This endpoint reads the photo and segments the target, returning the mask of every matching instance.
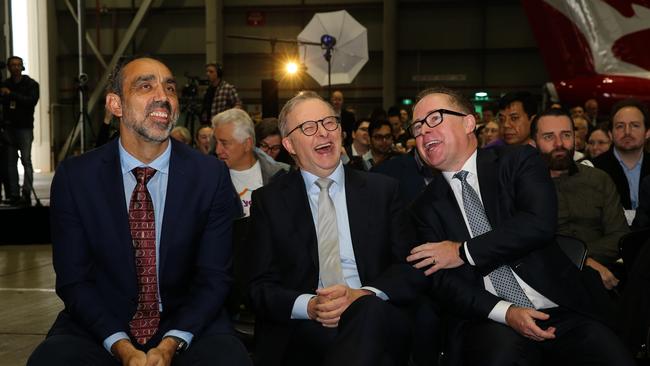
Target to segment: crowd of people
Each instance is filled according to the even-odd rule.
[[[471,102],[459,92],[439,86],[420,92],[412,110],[378,108],[368,117],[356,116],[344,103],[343,92],[335,91],[328,102],[313,91],[303,91],[285,103],[277,117],[254,121],[243,107],[234,86],[223,81],[219,64],[205,65],[212,85],[204,100],[203,123],[195,132],[175,125],[180,111],[175,77],[166,65],[152,58],[135,58],[119,65],[112,73],[105,108],[119,121],[119,135],[99,148],[60,164],[53,179],[51,199],[53,262],[57,275],[57,292],[65,305],[48,335],[32,355],[27,365],[184,365],[207,364],[244,365],[632,365],[645,349],[649,327],[647,270],[650,259],[647,243],[639,243],[635,260],[622,262],[618,244],[634,232],[650,231],[650,162],[645,148],[650,134],[647,106],[635,100],[620,101],[604,120],[593,100],[572,109],[555,106],[540,111],[531,93],[506,93],[495,107],[478,116]],[[246,310],[255,315],[254,345],[246,350],[229,325]],[[555,240],[559,234],[584,242],[583,258],[574,261]],[[226,311],[234,272],[246,296]],[[243,235],[233,236],[233,223],[244,226]]]

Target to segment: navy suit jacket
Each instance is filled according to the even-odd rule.
[[[65,305],[49,334],[73,334],[91,338],[101,343],[105,338],[119,331],[129,332],[128,324],[136,310],[138,290],[133,247],[130,231],[118,147],[119,140],[115,140],[82,156],[66,160],[58,167],[52,184],[51,199],[51,219],[54,268],[56,272],[56,290]],[[167,190],[159,252],[158,281],[163,308],[159,330],[149,343],[155,345],[168,330],[176,329],[193,333],[195,338],[208,333],[230,332],[230,324],[222,306],[230,288],[231,237],[232,223],[236,208],[233,188],[228,171],[223,163],[209,156],[204,156],[170,138],[172,145]]]
[[[500,299],[486,290],[482,278],[499,266],[507,264],[528,284],[556,304],[591,317],[608,320],[605,315],[610,309],[602,296],[606,296],[598,278],[594,277],[593,271],[579,272],[577,268],[561,250],[554,240],[557,221],[557,202],[556,193],[547,168],[534,148],[524,146],[499,149],[479,149],[477,157],[478,178],[483,202],[492,230],[480,236],[471,238],[452,189],[442,174],[436,176],[412,206],[412,218],[417,230],[419,242],[436,242],[447,240],[462,242],[467,241],[468,250],[476,265],[464,264],[458,268],[439,271],[432,276],[433,294],[461,318],[485,319]]]

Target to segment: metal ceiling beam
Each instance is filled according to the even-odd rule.
[[[103,67],[105,69],[108,67],[103,57],[88,32],[85,32],[85,39],[93,52],[97,59]],[[78,26],[79,21],[75,10],[69,0],[65,0],[65,3],[73,18]]]
[[[102,95],[103,96],[106,84],[111,72],[124,53],[128,45],[132,41],[136,31],[150,8],[152,4],[153,0],[143,0],[138,9],[125,34],[111,60],[97,84],[88,101],[87,110],[90,115]],[[70,148],[78,139],[80,132],[81,123],[84,119],[80,118],[78,123],[69,135],[58,156],[57,162],[62,161],[66,156]]]

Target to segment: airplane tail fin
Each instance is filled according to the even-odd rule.
[[[561,12],[543,0],[521,0],[526,13],[545,65],[552,80],[559,80],[573,78],[577,76],[592,75],[596,73],[592,56],[588,42],[574,23]]]
[[[650,37],[650,0],[521,0],[544,61],[552,80],[560,80],[597,74],[606,75],[636,76],[646,78],[650,75],[650,52],[647,52],[647,41]]]

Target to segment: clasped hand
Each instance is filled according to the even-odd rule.
[[[320,323],[325,327],[333,328],[337,327],[342,313],[355,301],[362,296],[374,294],[371,291],[362,289],[353,289],[343,285],[340,284],[316,290],[316,296],[312,297],[308,304],[308,314],[311,319]]]
[[[461,243],[449,241],[441,241],[443,242],[427,243],[423,244],[416,247],[411,250],[410,255],[405,259],[409,262],[414,263],[412,266],[419,269],[429,267],[424,273],[428,276],[442,269],[446,269],[455,268],[461,266],[464,262],[459,255],[459,250],[463,250],[461,247]]]

